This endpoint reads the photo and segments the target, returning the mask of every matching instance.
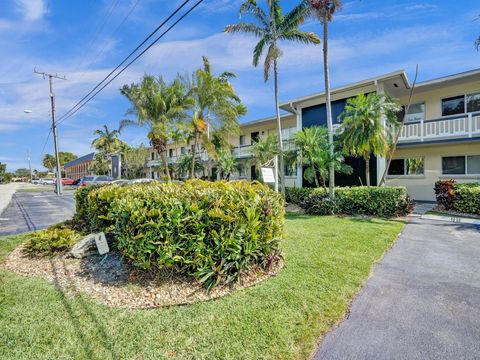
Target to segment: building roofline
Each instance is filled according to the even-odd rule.
[[[416,87],[420,87],[424,86],[433,85],[458,79],[461,79],[467,77],[476,75],[480,75],[480,68],[470,70],[450,75],[448,75],[420,82],[416,83]]]
[[[95,153],[93,152],[88,154],[87,154],[64,164],[64,168],[70,167],[84,162],[87,161],[92,161],[94,157]]]
[[[276,116],[269,116],[271,117],[267,117],[259,119],[249,121],[242,123],[240,123],[240,127],[244,127],[254,125],[265,122],[276,120]],[[292,114],[290,113],[283,113],[285,114],[280,114],[280,117],[281,119],[292,116]]]
[[[410,89],[410,84],[406,73],[404,69],[399,70],[371,78],[357,82],[348,84],[335,88],[331,90],[331,94],[333,94],[360,87],[373,83],[374,84],[379,81],[387,80],[394,77],[400,76],[404,82],[407,89]],[[283,102],[280,105],[281,108],[288,111],[294,112],[291,106],[296,103],[306,101],[321,96],[325,96],[325,91],[316,93],[302,97]]]

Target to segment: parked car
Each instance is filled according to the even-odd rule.
[[[103,175],[97,175],[93,176],[86,176],[81,178],[79,183],[78,184],[79,186],[96,185],[101,184],[110,183],[114,180],[112,177]]]
[[[62,178],[62,185],[74,185],[75,181],[75,180],[68,178]]]
[[[42,178],[40,182],[41,184],[46,185],[51,185],[55,184],[56,180],[53,178]]]
[[[32,178],[31,183],[36,185],[41,183],[41,179],[39,178]]]
[[[148,183],[156,181],[156,180],[149,178],[139,178],[141,179],[137,179],[131,180],[132,185],[133,184],[142,183]]]
[[[112,184],[123,185],[132,183],[131,182],[131,180],[125,179],[120,179],[112,181]]]

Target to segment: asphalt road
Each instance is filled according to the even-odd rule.
[[[325,337],[314,358],[315,360],[386,359],[480,359],[480,229],[471,225],[413,219],[406,227],[394,246],[376,267],[357,298],[353,302],[347,319]]]
[[[0,235],[8,235],[21,233],[46,228],[51,225],[70,218],[73,216],[74,208],[74,197],[73,192],[69,191],[60,196],[56,196],[53,192],[17,192],[13,195],[9,204],[0,216]]]

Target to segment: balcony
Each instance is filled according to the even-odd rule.
[[[243,145],[241,146],[235,147],[233,150],[233,156],[238,159],[242,159],[251,158],[252,156],[252,145]],[[295,146],[292,140],[293,139],[287,139],[283,140],[283,147],[284,151],[294,150]]]
[[[147,163],[147,167],[150,167],[163,166],[163,163],[161,158],[159,156],[159,158],[152,160],[148,161]],[[177,155],[179,156],[174,156],[168,157],[167,155],[167,160],[169,164],[175,164],[181,156],[182,155]],[[207,153],[204,149],[200,154],[197,154],[200,158],[203,161],[207,161],[209,158]]]
[[[402,128],[399,139],[399,143],[403,144],[411,142],[426,142],[430,141],[463,138],[471,138],[480,135],[480,113],[471,113],[464,115],[451,117],[447,117],[431,120],[407,123]]]

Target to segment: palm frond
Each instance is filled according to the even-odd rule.
[[[247,23],[242,22],[235,24],[231,25],[227,25],[224,30],[224,32],[229,33],[243,33],[252,34],[256,36],[257,37],[261,37],[265,35],[265,30],[260,27],[254,24],[250,23]]]
[[[267,27],[269,23],[268,17],[267,16],[263,10],[258,4],[255,0],[246,0],[240,7],[240,13],[243,14],[249,14],[253,16],[255,18],[263,25]]]
[[[302,32],[298,30],[293,30],[286,33],[285,33],[279,37],[282,40],[288,40],[300,43],[307,44],[318,44],[320,43],[320,39],[315,33],[311,32]]]

